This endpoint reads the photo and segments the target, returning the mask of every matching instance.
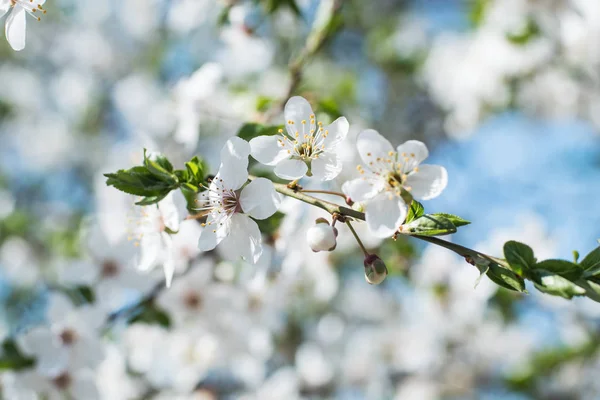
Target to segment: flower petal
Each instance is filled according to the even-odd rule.
[[[411,171],[427,158],[429,154],[426,146],[423,142],[416,140],[410,140],[397,147],[398,161],[402,163],[402,169],[403,173],[408,173]]]
[[[384,182],[380,179],[367,179],[366,176],[345,182],[342,186],[342,191],[351,198],[350,199],[356,202],[366,201],[376,196],[383,188]]]
[[[314,117],[313,111],[308,101],[300,96],[294,96],[287,101],[284,110],[284,115],[286,122],[285,126],[288,133],[292,138],[296,138],[296,132],[299,132],[299,136],[302,137],[304,133],[308,134],[310,130],[314,130],[315,128]],[[305,120],[305,124],[301,123]]]
[[[157,231],[152,233],[145,233],[143,237],[139,241],[139,252],[136,264],[137,269],[141,271],[148,271],[155,267],[160,261],[163,255],[164,250],[161,235]]]
[[[262,220],[271,216],[276,212],[281,202],[281,196],[276,192],[272,182],[265,178],[256,178],[246,186],[244,188],[241,193],[240,202],[242,209],[245,213],[256,219]]]
[[[180,223],[179,213],[174,201],[173,192],[171,192],[162,200],[158,204],[158,206],[162,220],[162,221],[166,227],[175,232],[179,230],[179,221]]]
[[[9,0],[0,0],[0,18],[4,16],[10,9],[11,7],[11,1]]]
[[[26,38],[26,13],[24,8],[16,4],[6,21],[5,30],[6,37],[13,50],[20,51],[25,48]]]
[[[71,396],[76,399],[96,400],[100,399],[100,394],[96,382],[95,377],[91,371],[87,370],[77,371],[74,378],[72,383],[69,389]]]
[[[242,214],[234,214],[231,218],[231,225],[230,234],[221,243],[219,247],[223,252],[224,256],[234,260],[242,257],[248,262],[255,264],[262,253],[262,238],[257,223],[247,216]]]
[[[349,127],[349,123],[345,117],[340,117],[324,128],[324,132],[328,133],[324,139],[325,149],[329,150],[336,146],[346,138],[348,133]]]
[[[163,266],[163,271],[164,269],[166,288],[170,288],[175,269],[173,253],[173,242],[171,236],[167,233],[163,231],[162,235],[166,253],[165,256],[165,260]]]
[[[279,141],[282,140],[280,135],[265,136],[267,135],[254,138],[249,142],[251,149],[251,156],[261,163],[267,165],[274,165],[287,158],[290,156],[286,148],[281,146]]]
[[[200,251],[208,251],[214,249],[223,239],[229,235],[230,220],[222,220],[216,219],[211,215],[209,215],[206,225],[202,229],[198,241],[198,247]]]
[[[283,179],[290,179],[290,180],[302,178],[308,170],[306,163],[300,160],[294,159],[287,159],[278,163],[274,169],[274,173],[279,177]]]
[[[437,197],[446,188],[448,181],[448,175],[446,170],[444,167],[435,165],[420,165],[418,172],[410,173],[404,183],[405,187],[410,187],[410,192],[414,198],[421,200],[428,200]]]
[[[358,135],[357,142],[357,148],[362,160],[371,170],[378,171],[382,169],[389,169],[384,161],[391,156],[388,155],[394,151],[389,141],[386,139],[375,130],[370,129],[362,132]],[[378,158],[383,160],[379,161],[378,162]]]
[[[238,137],[232,137],[225,144],[221,151],[221,162],[219,170],[217,174],[223,181],[224,186],[229,189],[237,190],[247,181],[248,157],[250,153],[250,146],[248,142]]]
[[[382,193],[366,203],[366,221],[370,231],[376,236],[382,238],[389,237],[393,235],[406,217],[407,211],[407,206],[401,198],[384,193]]]
[[[333,179],[338,176],[342,169],[342,161],[338,154],[333,152],[327,152],[319,154],[319,158],[311,160],[311,171],[314,177],[323,181],[328,181]]]

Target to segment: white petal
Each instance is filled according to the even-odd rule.
[[[265,178],[256,178],[246,186],[244,188],[241,193],[240,202],[243,211],[252,217],[261,220],[267,218],[274,214],[277,210],[281,202],[281,196],[276,192],[272,182]]]
[[[362,177],[349,181],[345,182],[342,186],[342,192],[349,196],[352,201],[359,202],[368,200],[374,197],[382,190],[383,186],[383,181],[379,179],[378,180],[368,179]]]
[[[164,223],[166,227],[175,232],[179,230],[179,221],[180,223],[179,213],[174,201],[173,192],[170,192],[164,199],[158,203],[158,207],[162,218],[162,222]]]
[[[35,327],[24,334],[17,337],[16,341],[20,349],[26,354],[36,358],[36,370],[42,374],[55,375],[65,368],[68,362],[68,354],[62,346],[57,337],[51,330],[46,327]]]
[[[4,16],[10,9],[11,7],[11,1],[9,0],[0,0],[0,18]]]
[[[320,153],[319,158],[311,160],[311,171],[314,177],[323,181],[328,181],[333,179],[338,176],[342,169],[342,162],[340,158],[337,153],[331,152]]]
[[[202,227],[198,241],[198,247],[200,251],[208,251],[214,249],[229,233],[230,221],[225,219],[225,221],[217,219],[210,215],[207,220],[206,226]]]
[[[53,292],[49,300],[49,305],[47,315],[48,320],[52,324],[57,323],[63,321],[68,315],[72,313],[75,307],[69,298],[65,295],[61,293],[57,292]]]
[[[261,163],[267,165],[274,165],[287,158],[290,156],[285,148],[280,145],[279,140],[282,140],[280,135],[275,135],[271,136],[261,136],[254,138],[249,142],[251,149],[251,156]]]
[[[378,171],[382,169],[387,169],[387,164],[383,161],[377,161],[377,158],[384,160],[390,157],[389,153],[394,151],[389,141],[382,136],[375,130],[370,129],[362,132],[358,135],[357,142],[357,149],[363,161],[370,169]]]
[[[277,164],[273,172],[279,177],[283,179],[288,179],[292,180],[302,178],[308,170],[306,163],[300,160],[292,159],[286,159]]]
[[[426,146],[423,142],[416,140],[410,140],[397,147],[398,161],[402,163],[402,170],[404,173],[408,173],[418,166],[421,162],[427,158],[429,154]]]
[[[156,266],[162,260],[164,248],[161,235],[157,232],[152,233],[145,233],[139,242],[139,252],[136,264],[136,268],[141,271],[148,271]]]
[[[394,196],[390,197],[388,193],[382,193],[366,203],[366,221],[370,231],[376,236],[382,238],[391,237],[405,219],[407,212],[407,206],[401,198]]]
[[[247,216],[242,214],[233,214],[231,221],[230,235],[225,238],[221,243],[220,248],[223,252],[224,256],[234,259],[241,257],[251,263],[256,263],[262,253],[262,240],[260,231],[256,222],[251,219]]]
[[[304,133],[308,134],[310,129],[315,129],[315,125],[311,123],[311,116],[314,115],[311,106],[307,100],[300,96],[291,97],[286,104],[284,110],[284,116],[287,124],[285,124],[287,131],[291,137],[295,137],[295,133],[299,131],[299,136],[302,137]],[[303,126],[302,121],[306,121]],[[293,124],[288,123],[293,121]]]
[[[340,117],[323,129],[327,132],[327,136],[324,140],[325,148],[329,150],[337,145],[345,139],[348,133],[349,127],[349,123],[345,117]]]
[[[91,371],[87,370],[88,371],[77,371],[77,372],[69,389],[71,396],[75,399],[97,400],[100,399],[100,394],[97,387],[96,383],[95,376]]]
[[[250,146],[248,142],[238,137],[232,137],[225,144],[221,151],[221,164],[217,175],[222,179],[226,188],[236,190],[240,188],[247,180],[248,157],[250,153]]]
[[[10,45],[15,51],[19,51],[25,49],[26,35],[26,12],[24,8],[16,4],[6,21],[5,30],[6,37]]]
[[[435,165],[420,165],[418,171],[408,175],[404,185],[411,188],[410,192],[416,199],[427,200],[435,198],[446,188],[448,181],[448,175],[446,170],[444,167]]]
[[[174,273],[175,268],[173,254],[173,242],[171,237],[168,233],[164,232],[162,234],[163,242],[165,245],[166,257],[163,266],[165,277],[166,287],[169,288],[171,284]]]

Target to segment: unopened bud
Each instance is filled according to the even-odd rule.
[[[315,225],[308,229],[307,234],[307,241],[309,245],[314,252],[323,251],[333,251],[336,247],[336,238],[338,233],[336,228],[330,225],[326,219],[318,218]]]
[[[382,283],[388,275],[388,271],[384,262],[376,254],[372,254],[366,256],[364,260],[365,273],[365,277],[366,281],[370,284],[376,285]]]

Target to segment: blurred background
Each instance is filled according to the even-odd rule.
[[[440,197],[425,204],[427,211],[454,213],[473,222],[450,240],[501,257],[503,242],[512,239],[529,243],[539,258],[570,257],[573,249],[587,255],[600,235],[600,2],[593,0],[255,0],[49,0],[41,23],[28,17],[27,49],[17,53],[0,39],[0,337],[3,341],[0,368],[1,399],[148,399],[165,400],[244,399],[599,399],[600,306],[586,298],[567,300],[531,291],[527,296],[500,289],[485,277],[475,286],[479,271],[448,251],[410,239],[375,241],[361,225],[358,230],[368,247],[385,259],[391,275],[382,286],[370,286],[364,280],[361,253],[348,231],[342,230],[335,253],[311,253],[304,232],[323,213],[290,199],[263,225],[265,252],[256,267],[217,252],[197,254],[198,222],[183,221],[170,253],[177,271],[172,287],[166,291],[160,266],[152,271],[135,270],[136,247],[130,231],[148,216],[126,195],[105,186],[102,174],[141,163],[143,148],[164,152],[179,169],[194,155],[202,156],[216,172],[219,148],[247,122],[282,124],[279,104],[293,93],[307,97],[324,123],[344,114],[351,123],[350,138],[342,149],[347,167],[330,189],[353,177],[357,160],[354,139],[363,128],[376,128],[395,145],[412,138],[426,142],[430,149],[430,162],[447,167],[450,185]],[[296,74],[290,74],[289,61],[298,61]]]

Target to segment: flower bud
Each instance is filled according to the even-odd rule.
[[[376,285],[384,281],[388,273],[385,263],[375,254],[372,254],[365,257],[364,261],[365,273],[365,278],[368,283]]]
[[[315,225],[308,229],[307,234],[307,241],[309,245],[314,252],[323,251],[331,251],[335,249],[336,245],[337,229],[329,224],[324,218],[318,218]]]

